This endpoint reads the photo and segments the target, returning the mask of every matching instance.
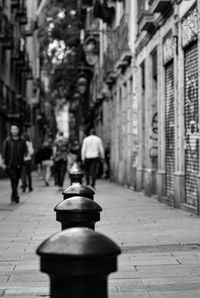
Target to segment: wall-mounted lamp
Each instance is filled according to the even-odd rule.
[[[77,81],[77,88],[80,93],[80,94],[84,94],[86,92],[87,88],[88,80],[85,74],[83,73],[82,72],[79,76],[78,80]]]
[[[77,91],[76,90],[72,97],[73,100],[76,101],[80,100],[81,98],[81,94]]]
[[[99,46],[98,38],[97,37],[93,35],[90,35],[85,39],[83,49],[84,47],[85,56],[88,64],[93,66],[94,65],[96,64],[98,58]]]

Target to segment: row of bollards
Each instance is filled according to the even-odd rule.
[[[108,287],[107,282],[109,274],[117,270],[117,257],[121,252],[120,248],[109,238],[95,231],[95,223],[100,220],[100,213],[102,209],[94,200],[94,191],[89,187],[82,185],[83,174],[76,163],[70,173],[71,184],[63,193],[64,200],[55,207],[56,216],[56,220],[61,223],[61,227],[62,231],[52,236],[43,242],[36,251],[40,258],[41,271],[48,274],[50,278],[50,297],[53,298],[108,298]]]

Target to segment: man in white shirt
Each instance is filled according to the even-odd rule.
[[[91,178],[91,185],[94,189],[95,187],[99,159],[104,159],[104,151],[103,144],[101,138],[97,137],[95,134],[94,128],[90,130],[90,135],[84,138],[81,150],[81,158],[83,162],[85,168],[86,180],[87,185],[90,185],[90,176]]]

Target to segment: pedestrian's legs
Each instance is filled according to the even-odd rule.
[[[12,190],[11,195],[11,201],[15,201],[13,189],[13,178],[12,178],[13,176],[13,172],[11,168],[7,168],[6,171],[7,174],[10,180],[11,186],[11,192]]]
[[[58,175],[59,171],[59,161],[55,161],[54,164],[54,184],[57,185],[58,185],[58,177],[59,173]]]
[[[22,172],[21,176],[22,184],[22,189],[24,192],[27,186],[26,175],[27,177],[27,170],[26,165],[25,163],[22,167]]]
[[[28,183],[29,191],[32,191],[32,183],[31,170],[32,166],[31,161],[28,161],[26,164],[26,172],[28,180]]]
[[[17,167],[16,170],[16,202],[19,202],[18,188],[19,182],[21,175],[22,168],[21,167]]]
[[[7,173],[9,177],[11,182],[12,192],[11,200],[14,201],[19,202],[18,187],[19,180],[21,175],[21,168],[16,167],[12,167],[7,169]]]
[[[63,186],[65,176],[66,170],[67,162],[63,160],[60,160],[60,174],[58,186],[61,187]]]
[[[51,168],[48,164],[46,167],[45,176],[45,180],[47,187],[49,184],[49,182],[51,174]]]
[[[106,179],[109,179],[110,175],[110,164],[108,159],[106,162],[107,169],[106,170]]]
[[[48,167],[44,162],[42,165],[43,178],[46,185],[48,185],[47,176],[47,167]]]
[[[60,160],[58,161],[57,162],[57,182],[59,183],[57,183],[60,188],[61,180],[61,160]]]
[[[42,180],[41,179],[43,178],[43,174],[42,163],[38,163],[40,164],[37,164],[37,167],[38,179]]]
[[[86,184],[89,185],[90,183],[90,169],[91,159],[85,159],[85,164],[84,164],[86,179]]]
[[[95,187],[96,179],[97,175],[97,171],[99,160],[98,158],[95,158],[91,160],[91,168],[90,166],[92,181],[92,187]]]
[[[44,163],[42,163],[41,172],[44,180],[45,182],[46,172],[46,165],[45,167]]]

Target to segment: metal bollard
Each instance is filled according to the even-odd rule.
[[[54,235],[43,242],[38,248],[36,252],[40,257],[40,266],[41,272],[47,273],[50,278],[50,297],[53,298],[108,298],[108,291],[107,280],[110,273],[117,270],[117,257],[121,252],[120,247],[107,237],[90,229],[84,228],[70,228]]]
[[[83,185],[79,183],[74,183],[62,192],[63,196],[63,200],[76,196],[79,196],[88,198],[92,200],[94,199],[94,195],[95,193],[90,187]]]
[[[79,166],[78,163],[74,163],[69,172],[69,176],[71,181],[71,184],[75,183],[79,182],[78,183],[82,184],[82,180],[84,175]]]
[[[74,196],[76,197],[73,197],[63,201],[57,205],[54,209],[56,213],[56,220],[61,223],[61,226],[62,230],[69,228],[76,227],[86,227],[90,228],[94,230],[95,228],[95,223],[100,220],[100,213],[102,209],[97,203],[90,199],[84,197],[78,196]]]

